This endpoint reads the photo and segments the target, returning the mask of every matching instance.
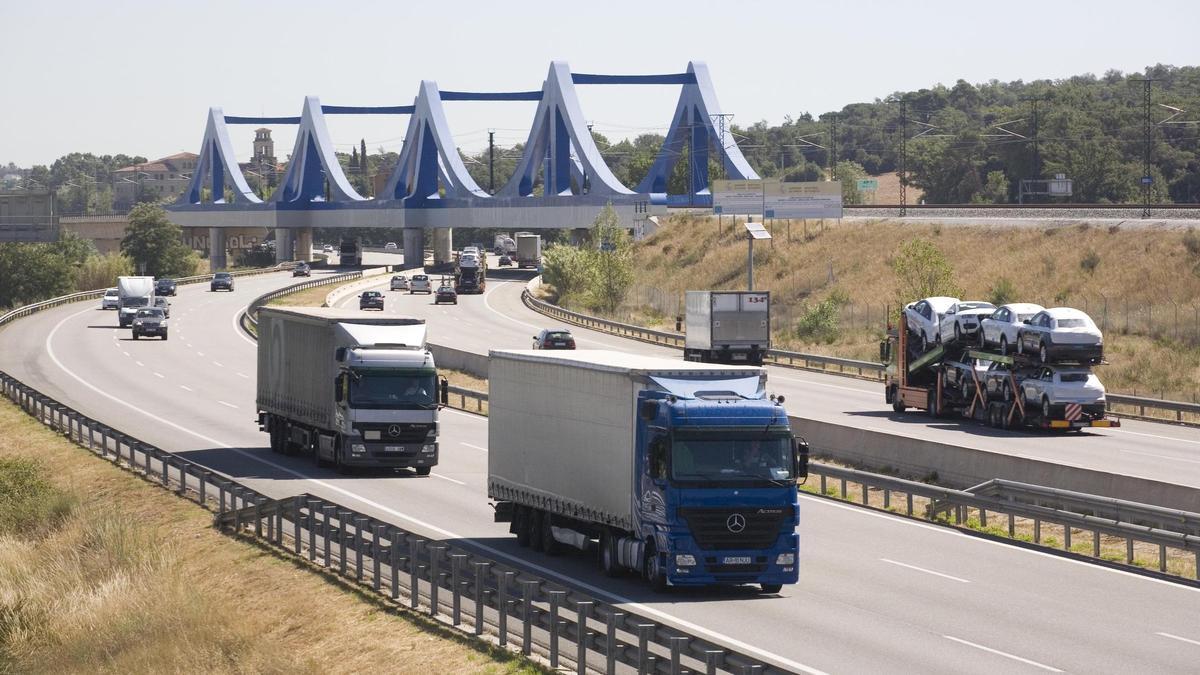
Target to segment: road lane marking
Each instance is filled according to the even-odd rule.
[[[218,400],[217,403],[226,406],[230,408],[236,409],[239,407],[235,405],[222,400]]]
[[[193,345],[189,343],[186,343],[186,347],[190,349],[194,348],[193,347]]]
[[[1121,452],[1140,455],[1175,461],[1200,464],[1200,460],[1177,457],[1155,453],[1134,450],[1122,449],[1118,449]]]
[[[468,485],[465,482],[454,479],[435,473],[430,473],[432,477],[447,481],[461,485]]]
[[[213,360],[213,365],[217,367],[225,367],[220,362],[214,361]]]
[[[1167,633],[1163,632],[1156,632],[1156,635],[1183,642],[1198,646],[1200,646],[1200,641],[1190,639]]]
[[[135,364],[140,367],[143,367],[144,365],[142,362],[138,361],[135,360]]]
[[[179,387],[185,390],[190,392],[194,392],[194,390],[188,386],[180,384]]]
[[[921,572],[962,583],[970,583],[969,580],[964,579],[917,566],[885,558],[879,558],[883,562]]]
[[[1063,671],[1057,668],[1015,655],[952,636],[948,635],[943,635],[944,638],[987,652],[1023,663],[1051,672],[1061,673]]]
[[[237,376],[245,379],[249,379],[249,376],[243,373],[239,372],[236,373]]]
[[[206,355],[202,352],[199,352],[198,350],[197,355],[201,357],[203,357]]]
[[[488,452],[488,448],[469,443],[464,442],[460,442],[460,444],[465,446],[485,452]]]
[[[263,464],[312,484],[355,500],[379,511],[411,523],[449,539],[464,540],[468,538],[396,510],[339,486],[319,479],[185,427],[173,421],[155,414],[103,390],[69,369],[58,359],[52,344],[57,331],[69,320],[92,310],[88,309],[64,318],[48,334],[45,341],[47,353],[54,364],[66,374],[97,394],[134,411],[167,427],[175,429],[250,460]],[[674,626],[721,641],[734,648],[754,654],[785,668],[814,675],[826,675],[823,671],[809,666],[683,619],[662,610],[639,603],[629,598],[579,579],[487,545],[472,542],[469,546],[492,556],[508,560],[538,574],[562,580],[590,593],[613,602],[624,604],[642,613],[656,616]]]
[[[1195,444],[1200,444],[1200,441],[1180,438],[1127,430],[1122,428],[1113,428],[1111,427],[1107,430],[1123,434],[1129,434],[1146,437],[1154,438],[1176,442],[1183,442]]]
[[[124,349],[122,352],[125,356],[130,357],[131,357],[131,355],[128,351],[124,351]]]
[[[163,374],[156,372],[152,373],[157,377],[161,379],[165,379],[165,377]]]

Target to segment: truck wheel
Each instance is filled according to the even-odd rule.
[[[274,453],[282,453],[282,436],[276,426],[272,425],[269,435],[270,450]]]
[[[931,388],[927,395],[927,411],[930,416],[934,418],[939,417],[937,409],[938,402],[937,398],[936,389]]]
[[[336,443],[334,450],[334,460],[333,462],[335,471],[342,475],[348,475],[352,472],[352,468],[346,465],[343,460],[343,444],[341,443],[339,437],[339,442]]]
[[[415,469],[417,476],[429,476],[431,473],[432,467],[428,466],[421,467],[416,467]]]
[[[544,542],[541,530],[542,530],[543,515],[541,511],[531,507],[527,521],[527,529],[530,546],[535,552],[544,552]]]
[[[891,395],[892,400],[891,403],[893,411],[899,414],[904,413],[907,407],[903,400],[898,388],[892,388]]]
[[[1001,353],[1007,355],[1009,352],[1009,347],[1006,336],[1002,335],[999,342],[1000,348]]]
[[[622,570],[618,562],[617,543],[617,538],[610,530],[605,530],[600,537],[600,547],[599,558],[601,570],[608,577],[613,578],[620,577]]]
[[[668,588],[666,576],[653,543],[648,542],[644,561],[643,562],[643,576],[650,584],[653,591],[657,593],[665,593]]]
[[[772,594],[777,594],[781,592],[783,584],[779,583],[764,583],[759,585],[763,593]]]
[[[542,524],[540,535],[542,539],[541,546],[541,550],[546,554],[550,556],[557,556],[560,552],[560,548],[558,542],[554,539],[552,530],[553,516],[549,513],[543,513],[541,520]]]
[[[1043,396],[1041,404],[1041,410],[1042,416],[1044,420],[1049,420],[1051,417],[1051,412],[1050,403],[1047,397]]]
[[[527,524],[528,514],[528,508],[517,505],[514,510],[513,519],[510,529],[516,536],[518,545],[523,548],[529,547],[529,533]]]

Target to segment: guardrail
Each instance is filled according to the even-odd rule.
[[[360,271],[346,273],[308,280],[263,294],[253,299],[239,317],[239,324],[243,330],[252,336],[256,336],[257,320],[257,311],[271,300],[293,293],[310,288],[336,284],[359,278],[364,274]]]
[[[529,290],[524,289],[521,300],[527,307],[544,315],[577,325],[645,342],[683,349],[685,336],[680,333],[657,330],[609,320],[568,310],[536,298]],[[878,381],[882,381],[886,373],[884,364],[873,362],[773,349],[767,352],[764,360],[767,364]],[[1184,415],[1200,416],[1200,404],[1113,393],[1107,393],[1107,410],[1114,411],[1114,406],[1127,406],[1139,409],[1137,413],[1122,412],[1122,414],[1151,421],[1169,421],[1170,417],[1148,414],[1146,410],[1174,413],[1174,422],[1194,425],[1196,421],[1184,420]]]

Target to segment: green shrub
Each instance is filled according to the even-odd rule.
[[[51,528],[72,510],[73,503],[69,496],[54,487],[46,477],[46,468],[33,460],[21,458],[0,458],[0,534],[15,534],[26,535]]]
[[[806,309],[796,325],[795,334],[800,339],[813,342],[829,344],[837,340],[840,335],[840,305],[833,299],[826,299],[815,305]]]
[[[1100,255],[1096,251],[1089,249],[1080,260],[1080,267],[1090,275],[1094,275],[1094,273],[1101,261]]]
[[[1017,291],[1012,281],[1005,277],[1000,277],[992,286],[989,290],[989,301],[998,306],[1016,301],[1017,296]]]

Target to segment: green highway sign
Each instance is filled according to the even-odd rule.
[[[856,181],[856,188],[860,191],[874,191],[878,189],[878,179],[860,179]]]

